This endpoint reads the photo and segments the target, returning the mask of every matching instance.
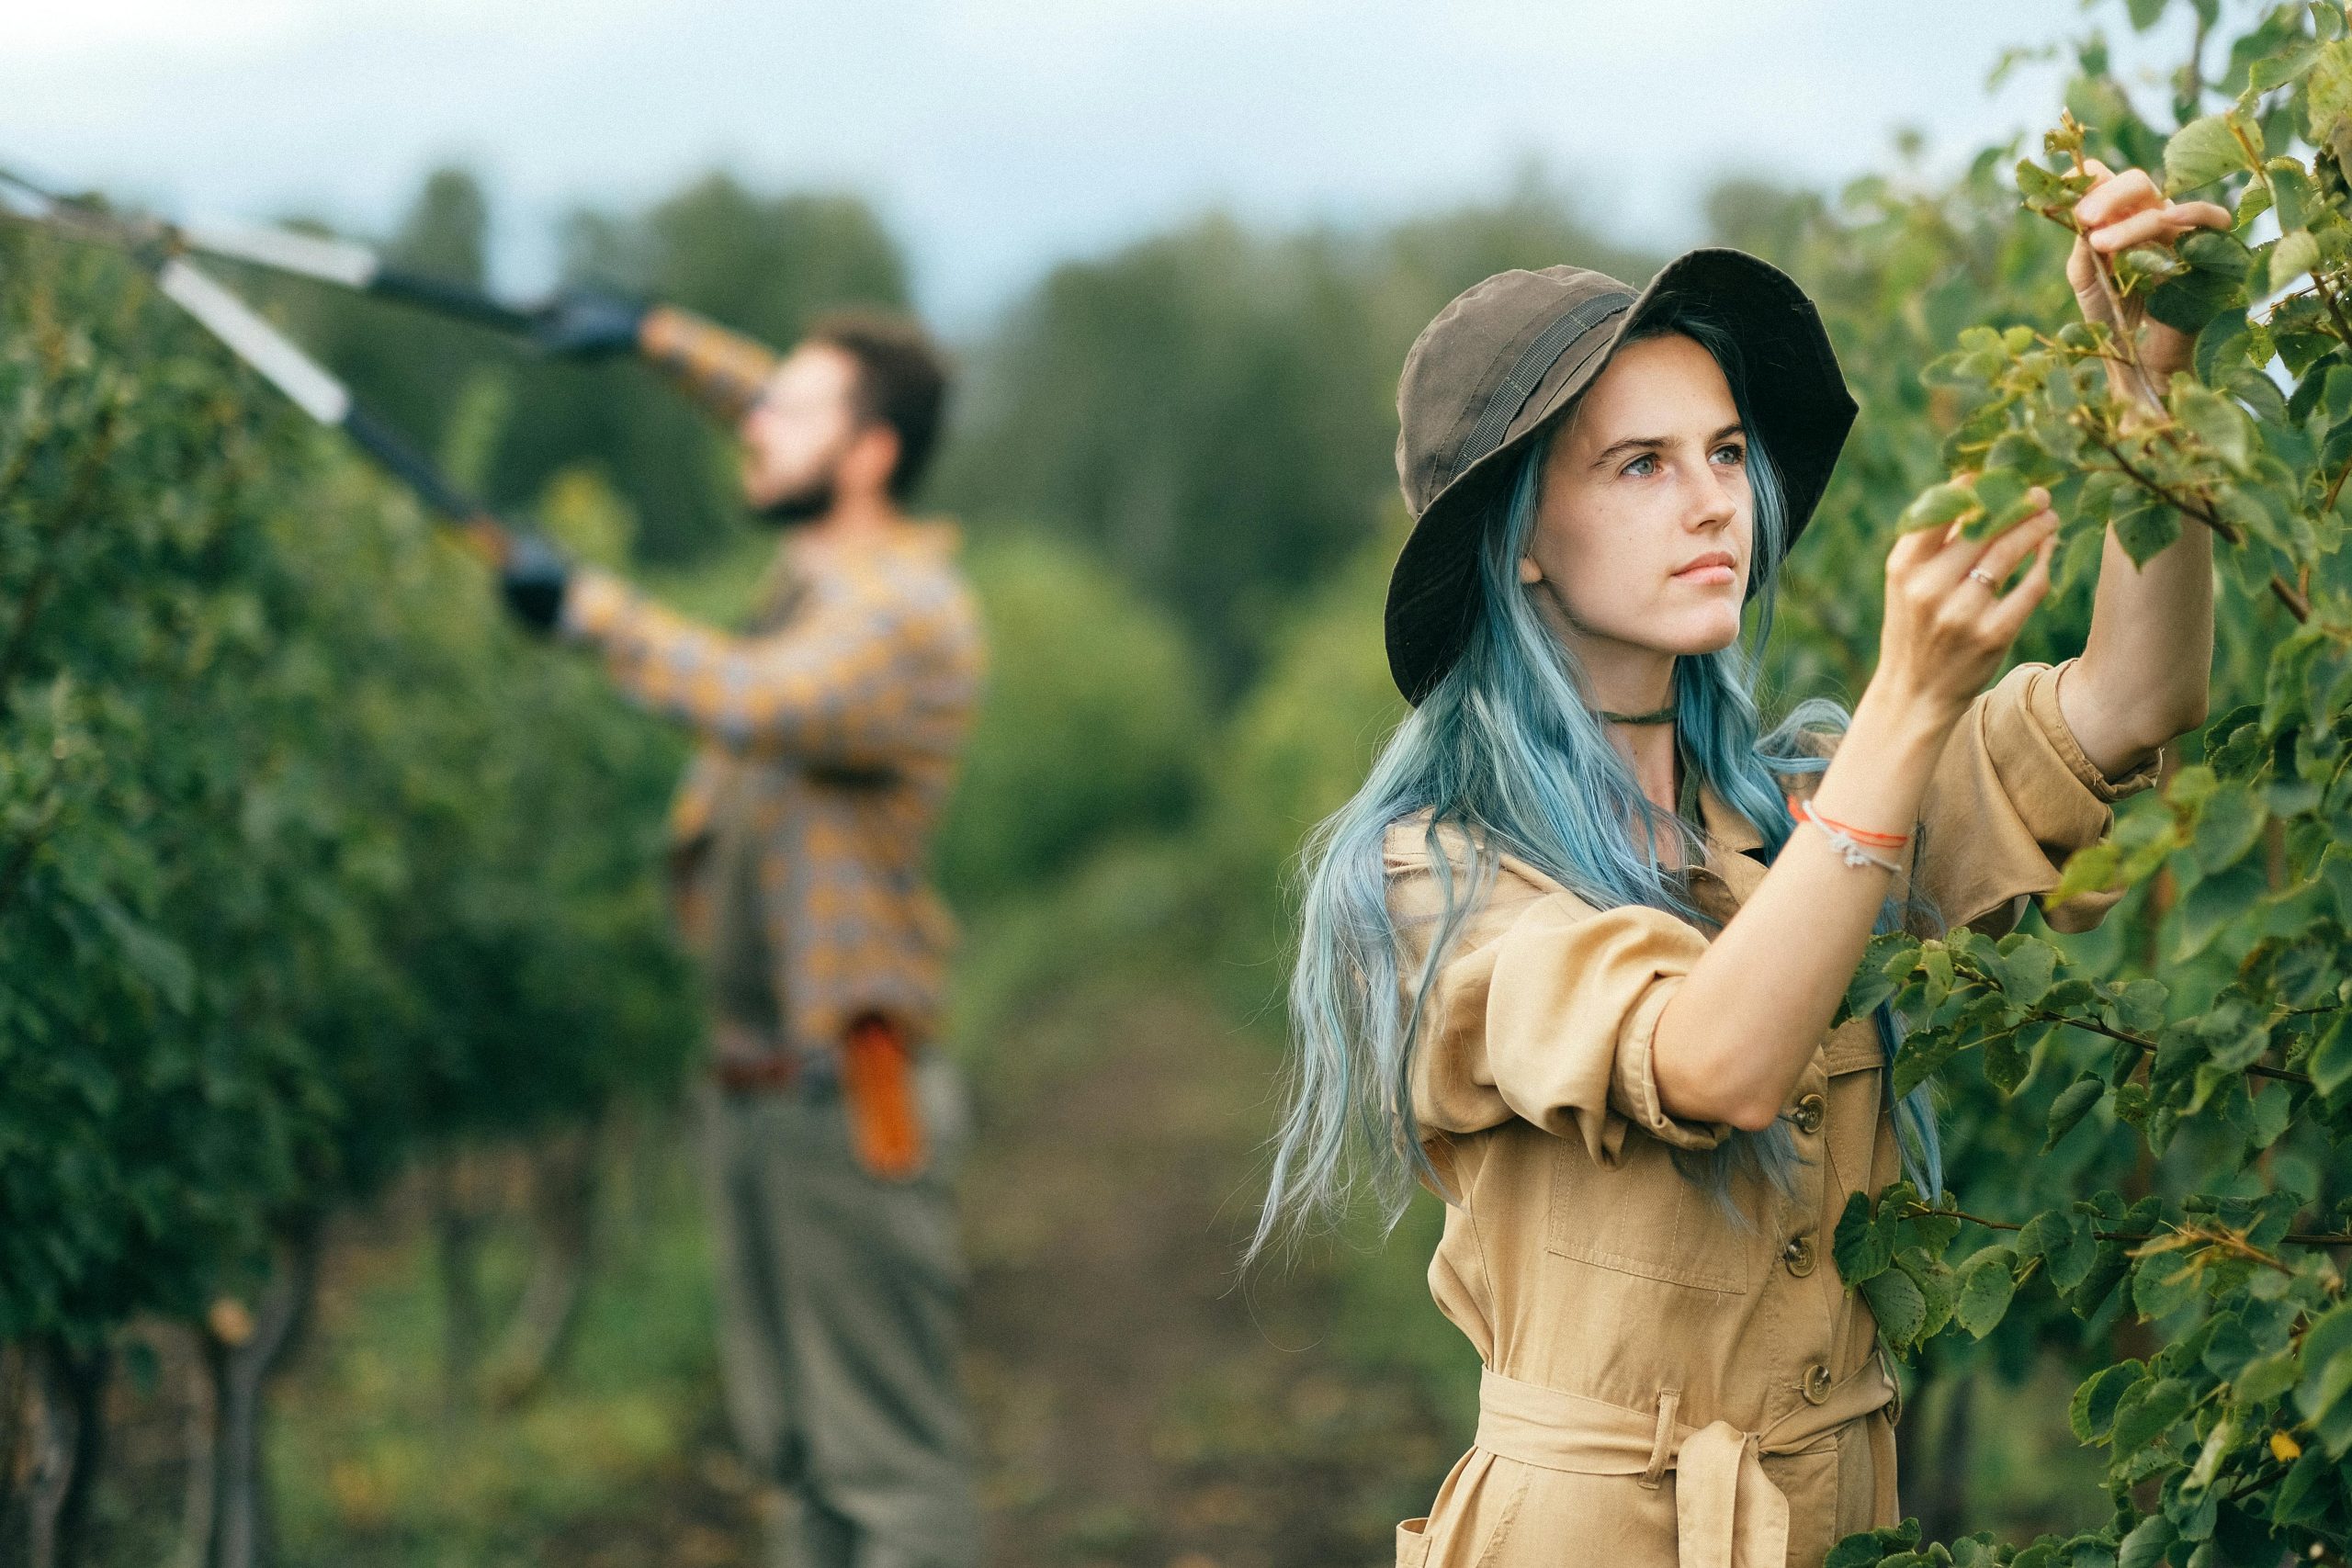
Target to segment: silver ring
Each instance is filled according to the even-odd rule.
[[[1980,582],[1989,590],[1997,593],[1999,587],[1998,580],[1980,568],[1971,568],[1966,574],[1967,578]]]

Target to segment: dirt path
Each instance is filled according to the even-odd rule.
[[[1066,1001],[1041,1021],[1021,1061],[1004,1063],[982,1084],[983,1134],[966,1188],[975,1269],[973,1367],[988,1451],[993,1563],[1262,1568],[1386,1562],[1395,1517],[1429,1495],[1452,1456],[1439,1424],[1400,1379],[1375,1384],[1328,1350],[1333,1289],[1327,1277],[1271,1272],[1236,1288],[1237,1241],[1252,1210],[1270,1062],[1262,1043],[1238,1036],[1202,996],[1178,993]]]

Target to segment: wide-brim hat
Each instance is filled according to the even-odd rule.
[[[1398,473],[1414,525],[1391,574],[1385,615],[1391,674],[1408,701],[1419,703],[1457,660],[1476,622],[1483,532],[1522,454],[1600,374],[1631,328],[1686,300],[1728,331],[1738,346],[1747,412],[1782,479],[1788,543],[1793,543],[1816,507],[1856,413],[1817,310],[1795,282],[1763,260],[1736,250],[1708,247],[1677,256],[1640,291],[1603,274],[1566,265],[1498,273],[1461,294],[1421,333],[1408,355],[1399,385]]]

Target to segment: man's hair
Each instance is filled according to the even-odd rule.
[[[804,333],[804,342],[835,348],[854,359],[859,368],[854,395],[859,419],[886,424],[898,434],[900,450],[888,487],[893,496],[903,499],[911,493],[931,460],[944,418],[951,369],[944,355],[922,327],[909,318],[873,311],[853,310],[820,317]]]

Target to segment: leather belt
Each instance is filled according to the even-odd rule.
[[[792,1055],[780,1054],[771,1056],[715,1062],[710,1074],[722,1090],[731,1095],[746,1095],[784,1092],[793,1088],[802,1076],[799,1060]]]

